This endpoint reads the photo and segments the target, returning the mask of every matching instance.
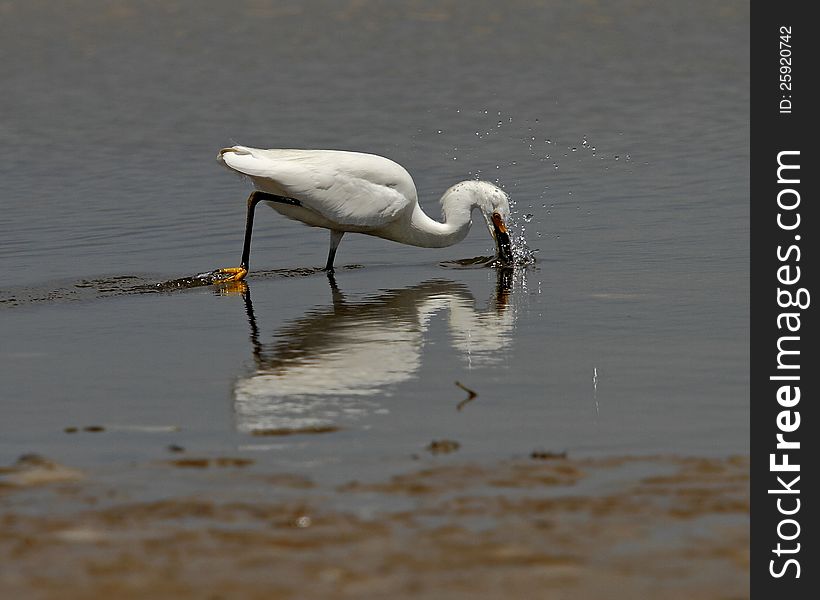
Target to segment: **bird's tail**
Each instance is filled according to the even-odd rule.
[[[228,160],[230,160],[230,156],[226,160],[226,155],[231,155],[231,154],[240,155],[248,155],[252,154],[252,149],[247,147],[237,145],[237,146],[222,148],[217,156],[217,160],[221,163],[225,164],[229,166]]]
[[[264,175],[264,163],[257,154],[259,151],[253,148],[238,145],[221,149],[217,157],[219,162],[232,170],[245,175],[254,176],[259,176]]]

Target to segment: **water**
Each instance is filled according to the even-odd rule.
[[[0,237],[1,399],[0,465],[31,451],[160,493],[196,489],[199,480],[152,481],[152,462],[167,459],[171,443],[201,455],[251,455],[257,468],[301,472],[328,482],[373,477],[410,468],[432,440],[458,440],[460,449],[445,460],[493,460],[527,455],[535,449],[581,455],[657,454],[716,455],[748,452],[749,179],[747,3],[576,4],[525,2],[416,3],[258,2],[26,2],[0,3],[0,115]],[[347,235],[338,252],[335,288],[317,268],[325,259],[328,233],[299,226],[260,208],[247,289],[156,289],[155,284],[238,263],[248,184],[216,165],[217,150],[233,143],[265,147],[339,148],[385,154],[413,173],[424,210],[438,217],[437,197],[455,181],[477,177],[501,184],[514,201],[514,231],[536,250],[537,263],[508,276],[467,260],[492,252],[492,242],[480,223],[458,247],[415,249],[364,236]],[[270,435],[295,426],[325,432]],[[470,403],[456,381],[477,393]]]

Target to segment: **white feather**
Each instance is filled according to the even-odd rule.
[[[397,163],[378,155],[328,150],[295,150],[285,149],[263,150],[239,146],[221,151],[221,159],[230,168],[250,177],[260,190],[299,200],[304,207],[317,214],[330,224],[341,230],[352,228],[359,231],[382,227],[394,221],[404,213],[410,213],[417,199],[415,186],[409,173]],[[297,218],[289,207],[272,205],[284,214]],[[326,227],[326,223],[307,223]]]
[[[507,195],[491,183],[479,181],[465,181],[450,187],[441,198],[443,221],[433,220],[422,211],[418,203],[416,188],[411,176],[401,165],[378,155],[335,150],[259,149],[242,146],[235,146],[221,150],[218,158],[227,167],[250,178],[259,190],[278,196],[299,200],[299,206],[264,198],[277,212],[311,226],[326,228],[332,231],[327,269],[331,269],[337,246],[344,232],[359,232],[419,247],[445,247],[460,242],[467,234],[472,224],[471,214],[474,209],[480,209],[489,225],[491,212],[503,222],[510,215]],[[246,274],[250,239],[247,233],[241,268],[225,270],[240,278]],[[490,233],[498,239],[491,226]]]

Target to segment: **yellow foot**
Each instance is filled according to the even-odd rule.
[[[223,268],[215,270],[210,274],[213,283],[218,284],[229,282],[237,282],[241,281],[246,277],[248,273],[247,269],[240,267],[232,267],[230,268]]]

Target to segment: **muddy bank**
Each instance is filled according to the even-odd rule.
[[[480,598],[748,598],[748,459],[742,456],[723,459],[652,457],[585,459],[554,457],[508,461],[491,465],[427,463],[418,470],[378,482],[353,482],[328,490],[298,475],[264,474],[271,493],[265,500],[242,498],[241,477],[260,479],[260,474],[207,462],[217,483],[222,476],[237,489],[235,500],[218,499],[206,490],[195,496],[131,502],[72,469],[30,458],[0,471],[0,584],[7,598],[367,598],[371,597]],[[19,500],[34,489],[50,495],[54,510],[40,515],[21,509]],[[367,512],[341,506],[366,506],[374,497],[386,495],[400,499],[405,508]],[[181,468],[168,461],[157,475],[172,476]]]

